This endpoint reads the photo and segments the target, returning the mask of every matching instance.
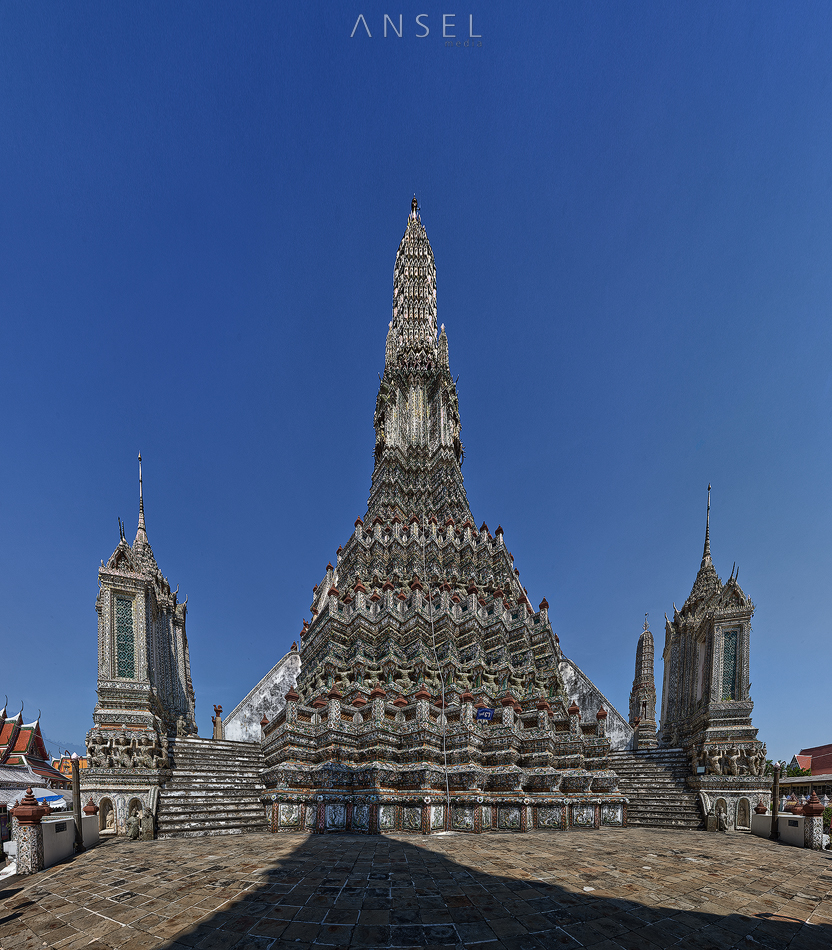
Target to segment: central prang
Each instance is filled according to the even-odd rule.
[[[558,666],[560,651],[549,621],[545,599],[534,613],[505,544],[502,529],[476,528],[464,490],[458,397],[450,371],[445,326],[437,336],[435,261],[414,197],[394,267],[393,310],[375,413],[375,462],[367,512],[314,591],[311,622],[303,624],[298,691],[289,690],[284,710],[262,729],[272,829],[361,832],[526,830],[624,824],[626,803],[609,763],[610,742],[605,734],[607,711],[599,707],[594,721],[582,722],[578,705],[569,702]]]

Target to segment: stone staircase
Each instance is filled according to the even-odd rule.
[[[639,751],[618,751],[610,754],[610,766],[620,777],[619,789],[628,798],[627,823],[631,827],[673,828],[691,830],[702,829],[704,825],[696,794],[686,788],[685,780],[690,771],[690,762],[683,749],[656,749]]]
[[[259,777],[264,765],[260,743],[209,740],[202,738],[177,738],[170,747],[174,770],[171,778],[161,791],[157,815],[157,837],[163,838],[263,832],[268,830],[264,809],[258,798],[265,790]]]

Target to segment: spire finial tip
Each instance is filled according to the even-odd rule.
[[[137,537],[144,532],[144,536],[143,540],[147,541],[143,504],[142,466],[141,465],[142,461],[141,454],[139,451],[138,455],[139,477],[139,499],[140,503],[139,508],[139,517]]]

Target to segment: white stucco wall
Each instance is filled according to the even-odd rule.
[[[44,862],[44,868],[49,868],[68,857],[74,853],[75,831],[74,819],[71,813],[62,817],[57,821],[44,819],[41,823],[43,834]]]
[[[289,689],[295,686],[300,672],[300,654],[292,650],[284,656],[257,684],[229,715],[223,722],[224,738],[233,741],[248,741],[259,742],[261,738],[261,720],[264,715],[271,721],[285,705],[285,695]]]
[[[580,708],[582,722],[595,722],[598,709],[603,705],[608,714],[606,730],[613,751],[631,748],[633,744],[634,732],[628,722],[573,661],[562,655],[559,664],[559,670],[563,679],[567,695],[570,701],[574,700]]]

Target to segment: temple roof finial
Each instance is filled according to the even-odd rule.
[[[145,522],[143,503],[142,471],[141,464],[142,460],[140,451],[138,455],[139,477],[139,491],[140,501],[138,526],[136,538],[137,542],[140,539],[147,544],[148,541]]]
[[[713,594],[722,589],[722,583],[716,572],[711,558],[709,533],[710,499],[711,486],[709,483],[706,519],[706,528],[703,555],[699,570],[690,595],[681,611],[691,606],[695,608],[697,604],[701,604]]]
[[[710,558],[709,529],[710,498],[711,485],[709,482],[708,489],[706,523],[706,528],[703,555],[703,562],[706,558]]]
[[[645,613],[645,617],[643,627],[643,631],[645,632],[649,631],[649,624],[648,619],[649,615],[646,611]]]
[[[418,203],[416,195],[415,196],[415,192],[411,204],[411,214],[415,219],[418,209]]]

